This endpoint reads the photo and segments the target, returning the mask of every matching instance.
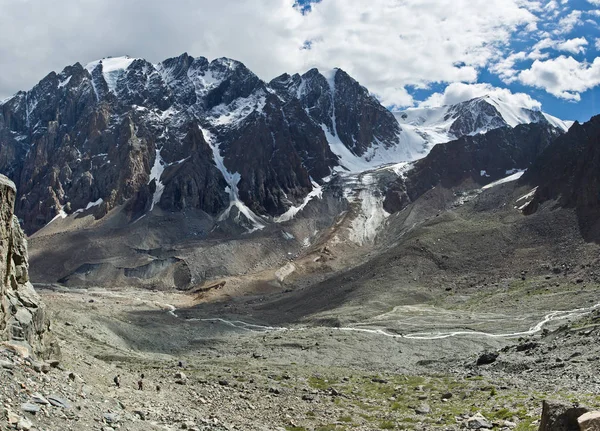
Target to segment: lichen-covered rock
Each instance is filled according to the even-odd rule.
[[[25,347],[30,353],[44,357],[58,354],[58,350],[50,335],[50,324],[45,312],[44,306],[29,280],[27,246],[26,239],[17,219],[13,214],[16,191],[15,185],[5,177],[0,174],[0,341],[8,342]]]

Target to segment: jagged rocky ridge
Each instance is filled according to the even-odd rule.
[[[534,189],[529,203],[524,209],[524,214],[531,214],[537,211],[540,206],[549,201],[554,202],[554,206],[572,208],[576,210],[581,230],[587,240],[600,241],[600,162],[600,116],[596,116],[584,124],[575,123],[567,133],[555,140],[535,162],[527,173],[522,178],[520,182],[530,184]]]
[[[224,58],[212,61],[183,54],[156,64],[127,57],[102,59],[84,66],[77,63],[58,73],[52,72],[30,91],[20,92],[0,105],[0,170],[17,183],[20,193],[15,208],[28,233],[34,232],[58,217],[91,213],[100,218],[116,206],[124,205],[129,220],[133,221],[153,210],[167,212],[194,209],[221,220],[234,218],[252,231],[299,204],[333,172],[340,170],[361,171],[386,163],[412,160],[425,155],[432,141],[408,127],[404,127],[363,87],[341,69],[325,75],[314,69],[302,75],[283,75],[268,83],[261,80],[241,63]],[[483,130],[481,122],[462,120],[460,114],[455,120],[453,133],[475,133]],[[503,114],[496,110],[484,115],[488,130],[505,124],[497,118]],[[522,121],[543,121],[541,117]]]
[[[48,356],[57,352],[49,333],[50,325],[44,306],[29,280],[28,267],[27,241],[17,219],[13,213],[16,191],[14,184],[4,176],[0,174],[0,341],[8,341],[14,346],[26,348],[29,353],[34,353],[40,356]]]
[[[17,182],[21,191],[16,210],[29,233],[41,228],[54,218],[80,211],[94,211],[98,217],[124,202],[132,221],[155,207],[170,212],[194,207],[212,216],[227,216],[234,207],[256,228],[261,222],[259,216],[275,216],[300,203],[319,181],[341,164],[331,149],[326,134],[337,136],[359,157],[375,144],[389,147],[399,145],[397,121],[363,87],[342,71],[335,71],[331,83],[315,70],[299,78],[310,91],[293,98],[280,84],[284,78],[277,78],[272,85],[265,83],[239,62],[223,58],[212,61],[184,54],[155,65],[144,60],[127,58],[107,59],[84,66],[77,64],[66,68],[59,74],[52,72],[29,92],[20,92],[0,106],[0,169]]]
[[[518,169],[527,169],[554,140],[562,134],[561,130],[543,123],[521,124],[514,128],[506,127],[492,130],[484,134],[472,136],[466,136],[442,145],[436,145],[426,157],[416,162],[392,183],[387,190],[384,205],[386,211],[393,213],[403,209],[433,187],[440,185],[446,188],[453,188],[468,180],[479,187],[504,177]]]

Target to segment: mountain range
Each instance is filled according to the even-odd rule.
[[[562,207],[576,207],[585,237],[595,239],[596,197],[594,120],[584,125],[563,121],[542,112],[511,104],[499,97],[485,96],[446,106],[391,111],[347,73],[339,69],[323,73],[314,68],[301,75],[284,74],[266,83],[238,61],[222,58],[210,61],[185,54],[156,64],[130,57],[108,58],[50,73],[29,91],[18,93],[0,104],[0,170],[17,184],[16,214],[29,237],[33,281],[81,286],[90,285],[135,286],[185,290],[209,287],[217,280],[250,276],[259,286],[280,286],[299,269],[293,262],[309,255],[306,284],[319,285],[325,278],[372,259],[373,253],[387,253],[387,241],[400,238],[416,226],[467,201],[495,184],[528,182],[534,190],[530,198],[514,205],[522,216],[546,210],[548,200]],[[319,250],[335,250],[335,259]]]
[[[565,131],[569,124],[538,111],[512,106],[498,99],[483,97],[450,106],[390,112],[364,87],[339,68],[324,74],[314,68],[302,75],[281,75],[267,84],[241,63],[224,57],[212,61],[183,54],[156,64],[130,57],[106,58],[83,66],[78,63],[48,75],[29,91],[18,93],[0,104],[0,171],[17,183],[19,194],[15,210],[30,235],[56,219],[93,213],[98,218],[123,205],[130,223],[153,211],[173,212],[189,209],[199,210],[217,221],[234,220],[248,231],[261,229],[268,223],[295,212],[336,173],[365,171],[383,165],[424,158],[435,144],[524,123],[542,123]]]

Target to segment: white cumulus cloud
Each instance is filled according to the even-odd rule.
[[[157,62],[184,52],[213,59],[224,56],[240,60],[263,79],[269,80],[282,73],[301,73],[315,66],[325,71],[337,67],[344,69],[380,98],[384,105],[408,106],[416,103],[407,88],[429,88],[432,84],[461,82],[475,85],[484,69],[495,73],[506,83],[518,82],[546,89],[559,97],[574,99],[593,82],[592,66],[584,62],[568,66],[557,51],[579,56],[599,48],[595,33],[570,35],[573,30],[596,16],[597,8],[572,11],[572,2],[557,0],[325,0],[312,4],[310,12],[303,12],[295,6],[295,0],[115,0],[0,0],[0,76],[0,100],[22,89],[29,89],[47,73],[78,61],[83,64],[107,56],[129,55]],[[587,0],[589,5],[596,6],[600,0]]]
[[[419,105],[423,107],[430,107],[455,104],[475,98],[488,95],[510,104],[517,106],[535,110],[541,109],[541,103],[527,94],[521,93],[514,93],[507,89],[494,87],[490,84],[484,83],[474,84],[456,83],[452,83],[445,88],[444,92],[440,93],[435,93]]]
[[[314,66],[323,69],[341,67],[380,97],[385,104],[407,105],[413,102],[405,86],[425,87],[434,82],[475,82],[481,69],[487,66],[514,37],[535,30],[538,18],[532,11],[540,7],[538,3],[525,0],[325,0],[312,5],[312,11],[304,14],[294,6],[294,0],[180,0],[168,2],[161,0],[62,0],[58,2],[43,0],[0,0],[0,69],[14,72],[0,74],[0,97],[9,95],[20,89],[28,89],[47,73],[78,61],[84,63],[106,56],[129,55],[155,62],[186,52],[211,59],[226,56],[242,61],[262,78],[268,80],[284,72],[303,72]]]
[[[573,10],[567,15],[560,19],[554,31],[555,34],[568,34],[572,32],[575,27],[581,25],[583,22],[582,15],[582,11],[578,10]]]
[[[583,37],[578,38],[570,39],[556,44],[556,49],[560,51],[569,52],[575,54],[586,52],[584,47],[588,45],[588,41]]]
[[[543,89],[554,96],[568,100],[577,101],[581,99],[580,93],[581,93],[600,84],[600,57],[595,58],[591,64],[577,61],[573,57],[559,56],[559,57],[542,61],[538,60],[534,61],[530,68],[519,72],[518,79],[523,84]]]

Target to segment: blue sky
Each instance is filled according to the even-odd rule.
[[[527,33],[517,30],[511,37],[509,43],[497,51],[499,55],[506,58],[512,54],[530,53],[540,41],[549,40],[557,43],[539,51],[540,61],[548,61],[562,56],[570,57],[584,65],[593,63],[600,55],[600,0],[559,0],[554,2],[548,1],[536,2],[539,6],[537,27],[537,31]],[[600,114],[600,90],[597,83],[584,91],[572,92],[576,97],[551,94],[541,80],[537,86],[534,79],[524,82],[518,79],[507,79],[494,68],[488,66],[477,69],[477,77],[475,81],[469,80],[464,82],[488,83],[495,87],[508,89],[514,93],[525,93],[541,103],[544,111],[560,118],[582,121],[587,121],[591,116]],[[409,93],[414,99],[416,103],[425,100],[435,93],[441,94],[450,82],[431,82],[424,88],[407,87]],[[531,69],[536,57],[522,58],[512,66],[517,74],[521,71]],[[297,6],[305,14],[311,14],[312,4],[325,2],[329,0],[297,0]],[[600,67],[596,71],[596,81],[600,83]],[[578,41],[570,45],[559,45],[572,40]],[[555,77],[545,76],[551,82]],[[565,22],[570,15],[574,18]]]
[[[241,61],[260,77],[267,81],[283,73],[302,73],[313,67],[326,71],[336,67],[342,68],[377,96],[384,105],[400,109],[413,106],[431,106],[457,102],[486,94],[496,95],[507,102],[545,111],[560,118],[583,121],[600,112],[600,0],[205,0],[201,1],[175,0],[168,2],[161,0],[62,0],[58,2],[43,0],[0,0],[0,100],[20,90],[28,90],[48,73],[78,62],[84,64],[104,57],[127,55],[146,59],[155,63],[182,53],[210,58],[227,57]]]

